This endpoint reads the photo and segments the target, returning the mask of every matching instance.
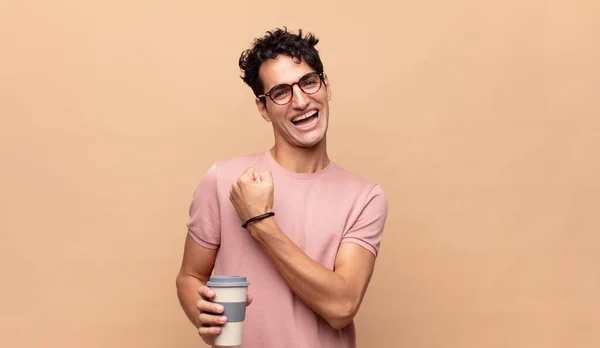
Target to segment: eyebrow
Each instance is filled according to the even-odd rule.
[[[288,85],[291,85],[291,83],[279,83],[269,88],[265,93],[265,94],[268,93],[276,87]],[[294,81],[293,82],[293,83],[301,81],[304,78],[308,75],[314,73],[316,73],[316,71],[309,71],[300,77],[298,80]]]

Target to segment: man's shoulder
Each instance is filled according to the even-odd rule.
[[[256,152],[232,157],[213,160],[205,170],[200,175],[198,186],[197,190],[217,189],[231,182],[240,176],[248,167],[259,166],[264,157],[264,152]]]
[[[370,190],[375,189],[373,188],[381,189],[379,183],[363,174],[360,174],[350,169],[343,167],[336,163],[334,168],[336,168],[335,173],[336,180],[343,181],[352,186],[359,188]]]
[[[211,163],[211,165],[206,174],[212,175],[215,179],[227,179],[233,177],[237,177],[243,173],[249,167],[259,166],[264,160],[264,152],[255,152],[231,157],[217,159]]]

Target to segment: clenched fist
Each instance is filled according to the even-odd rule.
[[[259,173],[253,168],[248,168],[232,185],[230,192],[230,200],[239,216],[242,221],[246,221],[251,218],[268,212],[272,211],[274,187],[272,175],[270,171],[266,171]]]

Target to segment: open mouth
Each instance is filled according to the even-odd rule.
[[[292,123],[296,126],[297,126],[301,127],[310,125],[314,123],[318,118],[319,114],[320,113],[316,110],[309,112],[305,114],[292,119]]]

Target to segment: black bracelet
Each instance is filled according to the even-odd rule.
[[[257,216],[254,217],[249,219],[245,222],[242,225],[243,228],[247,228],[247,225],[252,222],[264,219],[275,215],[275,213],[273,212],[267,212],[267,213]]]

